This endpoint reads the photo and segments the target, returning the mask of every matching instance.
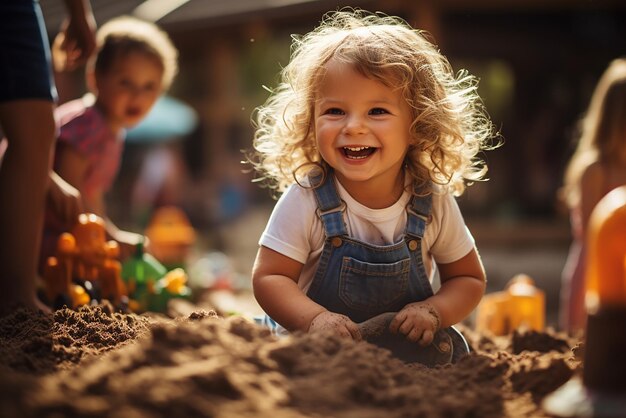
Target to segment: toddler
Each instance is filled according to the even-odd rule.
[[[291,60],[282,72],[281,82],[256,115],[255,155],[253,161],[262,178],[282,193],[262,236],[252,275],[255,297],[278,332],[330,330],[342,336],[362,339],[357,324],[381,313],[396,312],[389,331],[402,334],[411,341],[429,345],[440,328],[460,337],[450,326],[466,318],[478,304],[485,290],[485,273],[475,245],[453,196],[463,193],[466,183],[482,179],[487,168],[476,157],[494,135],[492,125],[482,108],[473,77],[464,72],[454,75],[447,60],[425,36],[399,19],[356,10],[330,13],[314,31],[294,40]],[[436,267],[441,279],[441,288],[434,294],[430,284]],[[468,351],[463,338],[454,338],[455,350]]]
[[[55,113],[60,129],[54,160],[53,168],[61,177],[79,190],[82,197],[85,211],[97,214],[105,219],[108,236],[119,242],[122,259],[131,254],[135,245],[143,239],[141,235],[119,229],[106,217],[105,194],[111,188],[119,167],[123,150],[125,129],[136,125],[146,115],[160,95],[169,87],[177,70],[177,51],[168,36],[154,24],[129,17],[121,17],[112,20],[102,26],[97,33],[97,50],[95,56],[88,64],[86,77],[89,88],[93,94],[61,105]],[[57,238],[63,231],[49,209],[46,218],[41,262],[54,253]]]

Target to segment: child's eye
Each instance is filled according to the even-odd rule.
[[[328,108],[330,109],[326,109],[323,114],[336,115],[342,115],[344,114],[343,110],[342,110],[338,108]]]
[[[151,83],[144,86],[144,90],[148,92],[152,92],[156,90],[157,90],[157,85],[153,83]]]
[[[370,116],[371,115],[381,115],[390,113],[385,109],[383,108],[374,108],[369,111]]]

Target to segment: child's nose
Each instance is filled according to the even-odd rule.
[[[362,118],[357,115],[354,115],[347,118],[346,123],[344,129],[344,133],[348,135],[357,135],[365,133],[367,130],[367,126],[365,122]]]
[[[138,96],[139,98],[141,94],[141,90],[139,87],[132,85],[134,86],[129,86],[127,89],[127,94],[129,98],[133,100],[137,100]]]
[[[131,100],[136,103],[141,103],[145,102],[150,101],[153,95],[145,89],[144,89],[140,87],[136,87],[132,89],[131,94]]]

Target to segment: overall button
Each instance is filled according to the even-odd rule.
[[[410,242],[409,240],[408,246],[411,251],[415,251],[418,247],[418,244],[416,240],[411,240]]]
[[[341,246],[342,244],[342,239],[338,237],[333,237],[331,241],[332,246],[336,248]]]

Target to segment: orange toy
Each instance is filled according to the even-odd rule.
[[[607,194],[598,204],[592,213],[589,223],[588,256],[588,268],[586,274],[586,304],[590,314],[596,311],[602,306],[626,306],[626,276],[625,272],[626,240],[626,187],[620,187]]]
[[[181,267],[184,263],[190,248],[195,243],[196,233],[185,213],[179,208],[172,206],[165,206],[157,209],[151,219],[150,223],[145,232],[150,241],[150,245],[149,250],[158,260],[169,268]]]
[[[545,324],[545,293],[536,287],[532,278],[524,274],[519,274],[512,278],[507,285],[505,291],[495,292],[485,295],[478,308],[476,320],[476,329],[482,331],[488,330],[495,335],[505,335],[516,329],[523,327],[538,331],[543,331]]]
[[[587,321],[582,379],[577,375],[556,391],[544,399],[544,409],[554,415],[562,417],[587,417],[620,418],[626,415],[626,362],[623,357],[626,350],[626,250],[626,185],[613,190],[600,200],[591,214],[587,239],[587,252],[586,291]]]
[[[604,392],[620,394],[626,398],[626,362],[623,357],[626,350],[626,264],[626,185],[613,190],[600,200],[594,209],[590,218],[589,229],[586,280],[587,289],[586,298],[588,324],[586,333],[583,378],[586,387]]]
[[[99,288],[102,298],[110,300],[114,304],[120,306],[127,298],[127,292],[121,277],[121,263],[116,259],[119,255],[119,248],[116,241],[106,241],[106,237],[104,221],[98,215],[86,213],[79,215],[78,222],[74,227],[71,232],[62,234],[58,241],[56,257],[50,257],[47,261],[44,273],[45,292],[50,303],[56,308],[67,305],[73,308],[90,302],[91,298],[80,284],[84,284],[86,288],[93,286]]]
[[[57,245],[57,257],[50,257],[47,261],[44,272],[45,290],[46,295],[51,304],[56,308],[66,305],[72,307],[89,303],[90,297],[82,286],[73,283],[73,256],[76,246],[76,242],[73,235],[64,232],[59,239]]]

